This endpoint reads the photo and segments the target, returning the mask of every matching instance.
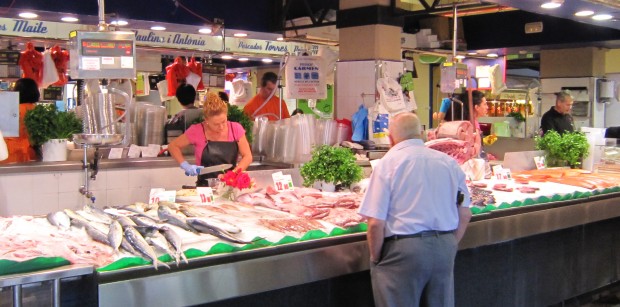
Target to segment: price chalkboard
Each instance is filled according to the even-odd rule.
[[[12,64],[17,65],[19,60],[20,52],[18,51],[2,50],[4,51],[0,51],[0,64]]]

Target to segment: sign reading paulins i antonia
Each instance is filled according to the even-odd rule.
[[[285,90],[287,99],[325,99],[327,96],[327,89],[325,79],[325,70],[323,60],[317,56],[291,56],[287,61],[285,72],[285,79],[286,83]]]

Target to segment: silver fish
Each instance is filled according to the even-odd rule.
[[[233,234],[237,234],[241,232],[243,230],[237,226],[233,224],[223,220],[213,217],[198,217],[195,219],[199,219],[204,221],[208,224],[226,231],[227,232]]]
[[[141,254],[152,261],[155,269],[157,270],[160,263],[157,258],[155,251],[153,249],[136,229],[132,227],[127,227],[124,232],[124,236],[132,246]],[[162,265],[169,268],[164,262]]]
[[[88,220],[87,220],[77,213],[70,209],[64,209],[64,212],[69,216],[71,220],[71,224],[76,226],[79,227],[83,227],[89,223]]]
[[[118,215],[114,218],[122,225],[120,226],[126,227],[133,226],[137,226],[135,222],[130,219],[129,217],[122,215]]]
[[[187,258],[184,253],[182,245],[182,240],[180,236],[173,230],[166,226],[164,226],[160,228],[160,230],[166,239],[174,249],[175,251],[175,258],[181,257],[185,262],[187,265],[188,261]]]
[[[146,241],[154,247],[159,249],[166,253],[175,258],[175,261],[178,267],[180,261],[180,257],[174,252],[173,251],[171,246],[165,237],[158,231],[153,231],[155,232],[150,233],[150,235],[146,237]]]
[[[101,219],[97,216],[91,213],[91,211],[79,210],[76,213],[81,216],[85,219],[91,222],[93,222],[109,224],[110,223],[106,223],[106,221]],[[111,221],[111,219],[107,219],[110,221]]]
[[[88,235],[95,241],[108,245],[110,245],[107,234],[101,231],[95,227],[89,224],[85,224],[84,226]]]
[[[131,254],[133,255],[140,256],[142,255],[137,251],[133,247],[125,237],[123,237],[122,241],[120,246],[125,250]]]
[[[87,212],[91,214],[98,219],[100,220],[98,221],[106,224],[110,224],[112,221],[111,217],[102,210],[98,208],[88,204],[84,206],[83,211]]]
[[[110,225],[109,228],[108,237],[108,241],[111,247],[113,248],[115,252],[118,252],[118,248],[119,248],[122,242],[123,236],[123,229],[121,225],[118,221],[114,220]]]
[[[166,206],[159,206],[158,211],[158,215],[161,220],[165,220],[170,224],[177,226],[183,229],[191,232],[195,232],[195,229],[192,229],[187,223],[185,217],[183,217],[177,214],[168,207]]]
[[[150,218],[143,216],[134,215],[129,217],[137,226],[141,226],[150,227],[159,228],[159,225],[157,223],[157,222]]]
[[[70,218],[65,212],[61,211],[56,211],[58,212],[49,213],[47,216],[47,220],[54,226],[64,229],[69,229],[71,225],[71,221]]]
[[[237,238],[228,232],[209,223],[203,219],[199,218],[188,218],[187,221],[188,225],[200,232],[212,235],[226,241],[234,243],[245,244],[249,244],[254,242],[251,241],[247,241]]]
[[[207,214],[203,212],[200,212],[203,210],[199,210],[191,206],[183,205],[181,205],[179,209],[179,211],[185,215],[187,217],[202,217],[207,216]]]

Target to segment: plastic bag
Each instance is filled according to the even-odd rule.
[[[248,102],[251,97],[251,88],[252,84],[241,79],[237,79],[232,82],[233,88],[230,94],[230,103],[237,106],[242,107]]]
[[[8,149],[3,137],[1,130],[0,133],[0,161],[6,160],[8,157]]]
[[[353,133],[352,138],[351,136],[352,141],[358,142],[362,140],[368,140],[368,109],[364,105],[360,105],[360,106],[357,112],[353,114],[352,119],[352,129]]]
[[[40,86],[43,88],[47,88],[50,85],[58,81],[59,79],[57,70],[54,62],[51,55],[51,51],[52,50],[48,49],[43,52],[43,69],[41,82]]]
[[[376,85],[377,90],[380,95],[380,102],[385,108],[388,112],[393,114],[396,113],[401,112],[407,109],[407,106],[404,99],[401,85],[395,80],[389,77],[378,78]]]

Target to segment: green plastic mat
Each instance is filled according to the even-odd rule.
[[[185,255],[188,259],[218,254],[223,254],[272,246],[276,246],[298,242],[319,239],[327,237],[334,237],[343,235],[363,232],[367,232],[367,223],[362,223],[355,226],[344,228],[335,228],[328,234],[321,230],[312,230],[307,232],[300,238],[296,238],[292,236],[286,236],[274,243],[259,237],[254,238],[253,242],[240,247],[231,245],[226,243],[218,243],[213,246],[207,252],[193,248],[186,250]],[[151,262],[139,257],[128,257],[116,261],[106,266],[97,269],[98,272],[105,272],[138,266],[142,266],[150,264]],[[169,262],[174,259],[167,254],[159,257],[158,259],[163,262]]]
[[[20,262],[16,261],[0,259],[0,276],[5,275],[30,272],[43,270],[50,269],[70,264],[69,260],[59,257],[39,257]]]

